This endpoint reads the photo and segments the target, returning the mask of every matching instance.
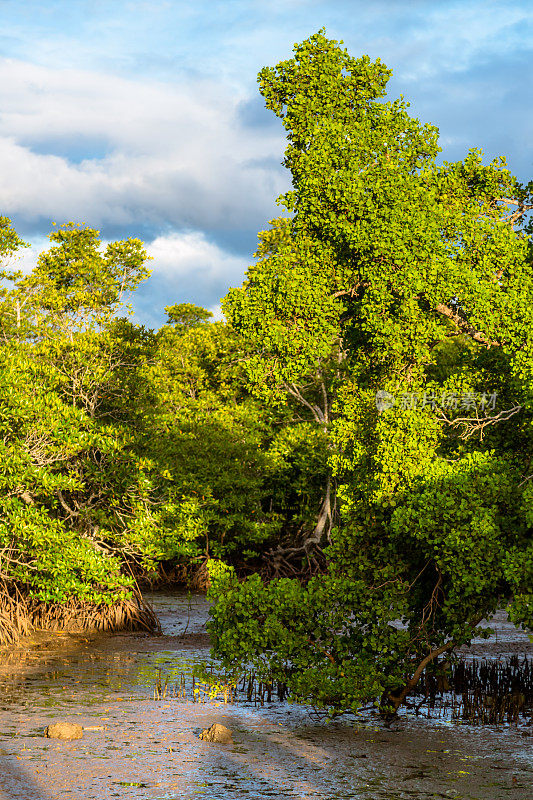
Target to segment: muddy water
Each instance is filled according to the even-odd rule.
[[[165,633],[160,637],[135,634],[100,637],[49,635],[34,636],[31,646],[3,652],[0,658],[0,797],[24,800],[135,798],[313,798],[331,800],[346,798],[388,799],[458,798],[462,800],[533,800],[533,736],[531,727],[485,729],[405,716],[392,731],[372,717],[339,720],[327,725],[305,709],[278,703],[258,708],[251,704],[195,703],[177,698],[153,701],[153,689],[160,671],[172,678],[209,654],[205,625],[208,607],[204,597],[155,595],[153,600]],[[488,644],[482,639],[474,644],[473,653],[497,655],[512,652],[533,654],[529,640],[499,618],[496,638]],[[43,738],[43,727],[55,720],[74,721],[86,727],[82,740],[65,742]],[[233,729],[233,746],[205,743],[197,738],[200,730],[218,721]]]

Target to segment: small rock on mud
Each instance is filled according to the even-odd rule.
[[[65,722],[60,722],[47,726],[44,732],[46,737],[66,740],[80,739],[83,735],[83,729],[81,725]]]
[[[202,731],[199,738],[205,741],[211,742],[230,743],[232,742],[232,732],[228,728],[221,724],[215,723],[209,728]]]

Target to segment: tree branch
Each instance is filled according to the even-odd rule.
[[[448,419],[444,413],[439,418],[451,427],[464,426],[463,432],[460,436],[461,439],[466,440],[476,433],[480,431],[480,438],[483,438],[484,429],[488,426],[506,421],[517,413],[522,410],[522,406],[518,405],[509,409],[505,409],[495,415],[481,418],[477,415],[477,408],[475,418],[469,417],[460,417],[453,419]]]
[[[422,659],[412,676],[406,683],[399,695],[394,695],[390,694],[389,698],[392,702],[395,713],[399,707],[403,702],[408,694],[417,684],[425,668],[441,654],[454,649],[458,645],[452,640],[447,643],[432,651]],[[476,628],[483,618],[483,614],[469,624],[472,629]]]
[[[495,346],[500,346],[500,342],[491,340],[484,334],[472,326],[464,319],[460,315],[455,312],[448,306],[442,303],[438,303],[436,306],[436,311],[443,315],[451,321],[464,333],[476,341],[488,347]]]
[[[303,405],[309,409],[315,421],[320,424],[325,424],[326,421],[322,410],[319,406],[310,404],[301,393],[297,386],[293,383],[284,382],[283,385],[287,392]]]

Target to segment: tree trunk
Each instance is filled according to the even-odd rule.
[[[305,538],[301,545],[285,547],[280,546],[266,553],[266,557],[273,566],[275,575],[285,572],[291,573],[302,570],[294,570],[288,559],[305,558],[310,562],[314,554],[318,556],[320,561],[324,561],[324,557],[320,546],[324,539],[330,540],[330,535],[333,524],[332,491],[332,479],[330,473],[327,478],[324,495],[319,509],[317,522],[312,533]]]
[[[329,541],[331,530],[333,523],[333,519],[331,503],[331,474],[328,474],[325,494],[319,510],[317,523],[312,534],[303,542],[303,547],[307,555],[315,546],[319,546],[325,534]]]

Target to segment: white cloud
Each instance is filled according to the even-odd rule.
[[[438,3],[427,0],[340,0],[336,5],[319,0],[277,0],[269,6],[246,0],[223,3],[214,3],[136,2],[65,4],[59,0],[5,1],[2,19],[3,52],[16,57],[0,59],[0,214],[16,217],[16,229],[26,231],[35,248],[22,254],[22,269],[29,270],[47,240],[35,238],[51,221],[84,221],[114,240],[135,231],[148,240],[161,231],[170,231],[147,246],[155,256],[153,278],[139,288],[137,301],[146,319],[157,321],[165,303],[191,300],[212,309],[230,285],[239,285],[246,263],[212,242],[231,241],[251,250],[253,232],[265,227],[268,219],[280,213],[273,200],[289,186],[289,174],[279,167],[286,141],[280,122],[259,111],[262,101],[253,84],[258,68],[290,57],[292,45],[325,24],[328,37],[343,38],[353,56],[366,52],[394,68],[391,97],[404,91],[418,117],[440,125],[445,158],[462,158],[469,146],[481,145],[490,157],[505,151],[512,169],[527,180],[531,161],[528,108],[527,50],[530,46],[533,12],[526,0],[448,0]]]
[[[36,265],[39,254],[50,246],[50,243],[46,237],[39,236],[30,238],[26,237],[25,241],[28,246],[22,247],[13,254],[4,259],[0,263],[0,267],[9,271],[20,271],[25,274],[30,274]]]
[[[229,226],[254,227],[272,213],[274,197],[286,188],[287,178],[277,169],[283,149],[283,133],[245,128],[238,118],[238,102],[243,99],[205,81],[190,82],[185,86],[133,80],[86,71],[55,70],[11,59],[0,62],[0,168],[3,178],[0,187],[0,208],[3,214],[17,214],[29,219],[42,218],[83,221],[93,225],[169,224],[176,227],[223,229]],[[79,158],[79,150],[88,156]]]
[[[229,254],[216,245],[207,241],[204,234],[200,232],[189,232],[181,234],[176,233],[158,237],[146,247],[153,260],[149,263],[155,277],[163,277],[170,283],[178,284],[185,276],[194,278],[196,282],[208,285],[221,281],[236,285],[241,283],[248,264],[244,259]]]
[[[221,304],[217,304],[212,306],[208,309],[213,315],[213,321],[224,321],[225,317],[222,311]]]
[[[238,257],[209,241],[199,230],[160,236],[147,245],[147,250],[152,259],[148,265],[152,270],[152,276],[139,287],[131,299],[135,311],[133,320],[157,329],[164,321],[164,306],[182,302],[193,302],[211,311],[215,320],[223,319],[219,298],[225,295],[229,286],[241,285],[248,262]]]

